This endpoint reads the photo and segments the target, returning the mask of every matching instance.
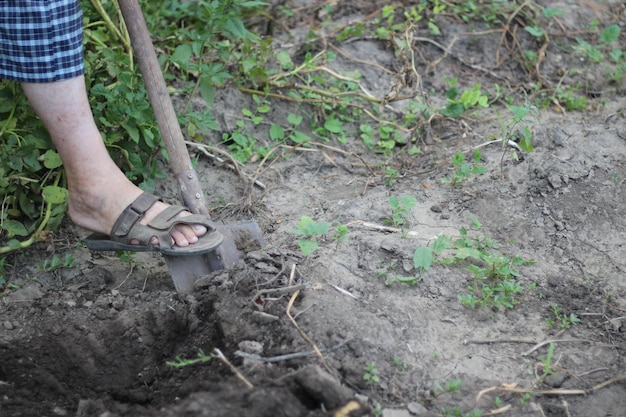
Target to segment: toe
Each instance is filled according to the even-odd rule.
[[[185,247],[192,243],[196,242],[190,242],[188,236],[192,236],[197,242],[197,236],[193,232],[189,233],[189,231],[184,229],[191,229],[186,226],[178,226],[172,231],[171,236],[174,241],[174,245],[181,247]]]

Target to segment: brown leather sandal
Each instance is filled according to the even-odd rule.
[[[87,247],[94,251],[117,251],[121,250],[138,252],[155,251],[170,256],[191,256],[209,252],[216,249],[223,242],[223,237],[214,227],[207,216],[197,214],[181,217],[177,217],[179,213],[188,210],[183,207],[174,205],[167,208],[148,223],[144,225],[139,222],[147,210],[161,199],[151,194],[144,192],[122,212],[112,228],[110,236],[98,233],[91,234],[85,241]],[[202,225],[209,229],[207,233],[199,238],[198,242],[185,247],[179,247],[172,243],[171,232],[177,224],[194,225]],[[158,238],[159,245],[151,245],[150,241],[154,237]],[[135,239],[138,243],[131,243]]]

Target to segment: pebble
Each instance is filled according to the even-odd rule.
[[[424,414],[428,413],[428,411],[425,407],[420,404],[416,402],[412,402],[407,405],[407,408],[411,414],[417,415]]]
[[[442,207],[440,205],[436,204],[432,206],[431,205],[430,209],[432,212],[437,213],[441,213],[442,211]]]
[[[9,321],[5,321],[4,323],[3,321],[3,327],[7,330],[12,330],[14,329],[14,325]]]
[[[382,411],[382,417],[411,417],[411,415],[408,410],[402,409],[385,409],[383,410]]]

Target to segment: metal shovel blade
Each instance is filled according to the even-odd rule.
[[[246,252],[261,249],[264,245],[264,239],[261,231],[257,223],[253,221],[243,222],[244,223],[221,225],[215,224],[216,229],[225,237],[221,246],[214,251],[198,256],[181,257],[173,256],[164,256],[165,260],[173,280],[176,289],[179,294],[190,294],[194,289],[194,285],[197,280],[206,276],[211,272],[221,270],[232,267],[238,261],[244,257]]]

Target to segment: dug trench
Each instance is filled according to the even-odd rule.
[[[187,414],[194,410],[193,415],[228,416],[238,415],[257,416],[325,415],[320,408],[337,409],[349,403],[353,394],[318,366],[299,367],[311,354],[295,355],[292,370],[286,374],[283,367],[253,365],[254,377],[234,376],[228,362],[211,361],[215,351],[247,355],[253,358],[303,347],[275,309],[286,307],[284,301],[262,312],[256,306],[273,293],[272,286],[260,291],[264,283],[281,286],[276,292],[283,293],[284,283],[277,262],[265,252],[251,252],[246,260],[227,272],[218,272],[198,282],[196,293],[183,298],[172,292],[166,274],[156,280],[161,287],[111,290],[114,279],[110,272],[98,267],[58,278],[68,284],[65,289],[47,296],[32,288],[16,292],[7,302],[16,306],[3,312],[4,328],[10,337],[3,337],[1,346],[2,415],[19,416],[69,415],[84,416],[105,415],[152,415],[179,402]],[[199,346],[211,347],[202,366],[189,366],[179,370],[170,364],[197,358]],[[26,311],[21,309],[21,296],[33,296]],[[29,323],[27,332],[13,332],[13,325],[20,327],[25,322]],[[179,415],[177,406],[161,415]],[[202,392],[200,397],[191,394]]]

